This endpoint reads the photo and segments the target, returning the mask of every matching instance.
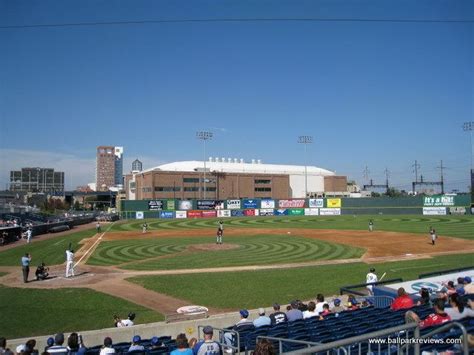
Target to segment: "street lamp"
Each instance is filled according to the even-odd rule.
[[[206,199],[206,142],[207,140],[211,140],[213,136],[213,133],[209,131],[197,131],[196,133],[196,137],[204,142],[204,165],[203,184],[203,199]]]
[[[471,147],[470,162],[470,166],[471,190],[471,194],[473,191],[473,177],[472,177],[474,173],[473,170],[473,148],[472,141],[473,141],[472,137],[472,133],[474,129],[474,122],[472,121],[468,122],[465,122],[463,125],[463,130],[470,133],[470,143]]]
[[[311,144],[313,141],[313,137],[311,136],[304,135],[298,137],[298,143],[303,144],[304,144],[305,150],[305,198],[306,198],[308,194],[307,183],[307,144]]]

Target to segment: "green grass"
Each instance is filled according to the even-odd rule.
[[[284,234],[285,235],[258,235],[243,237],[230,236],[225,238],[225,242],[239,245],[238,249],[209,251],[195,251],[183,254],[186,247],[193,244],[210,243],[215,243],[215,237],[198,237],[169,239],[112,241],[101,243],[87,263],[94,265],[115,265],[132,260],[141,261],[121,266],[125,269],[144,270],[197,268],[250,265],[262,265],[323,260],[354,258],[362,256],[364,249],[307,238]],[[169,255],[168,257],[156,259],[157,256]],[[142,261],[148,258],[153,258],[147,261]]]
[[[344,285],[364,283],[369,265],[362,263],[346,264],[288,269],[219,273],[210,273],[181,275],[133,277],[127,280],[137,283],[148,289],[179,298],[188,300],[191,304],[227,308],[257,308],[263,306],[268,306],[275,302],[285,303],[295,299],[310,299],[315,297],[318,292],[327,295],[334,295],[339,293],[339,288]],[[405,280],[416,279],[420,273],[473,265],[474,254],[462,254],[445,256],[429,259],[383,263],[374,265],[378,274],[387,273],[386,279],[395,278],[401,278]]]
[[[27,244],[23,241],[18,242],[20,245],[14,248],[0,252],[0,266],[10,266],[21,265],[20,262],[21,257],[26,253],[30,253],[32,256],[32,264],[35,265],[44,262],[48,265],[54,265],[63,263],[65,260],[65,250],[69,247],[69,243],[72,243],[72,248],[76,251],[79,247],[79,243],[82,239],[91,237],[96,233],[94,228],[59,237],[40,241],[33,243]]]
[[[299,228],[326,229],[351,230],[366,230],[370,219],[374,220],[374,226],[376,230],[417,233],[428,234],[429,227],[433,226],[439,235],[463,238],[474,239],[474,217],[469,215],[463,216],[433,216],[411,215],[356,215],[344,215],[340,216],[291,217],[287,216],[271,217],[258,217],[232,218],[224,219],[226,228],[270,228],[274,229]],[[186,229],[217,228],[218,219],[213,218],[209,219],[146,219],[150,229],[175,230]],[[145,220],[128,220],[114,225],[110,230],[114,231],[139,231]]]
[[[14,338],[53,334],[59,331],[68,332],[113,327],[113,315],[117,314],[124,317],[131,311],[137,314],[136,324],[159,321],[164,319],[163,315],[151,310],[117,298],[87,289],[73,289],[69,288],[49,290],[12,288],[0,286],[0,313],[3,320],[0,324],[0,335],[10,339]]]

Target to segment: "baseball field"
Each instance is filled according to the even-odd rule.
[[[158,321],[182,306],[195,304],[205,306],[214,314],[243,308],[267,307],[275,302],[286,303],[296,298],[304,300],[314,298],[316,294],[336,295],[341,285],[364,282],[368,268],[374,266],[379,274],[387,273],[386,278],[415,279],[420,273],[474,265],[474,218],[470,216],[351,216],[330,217],[254,217],[224,219],[224,245],[215,244],[217,219],[161,220],[146,220],[150,230],[143,234],[141,228],[144,220],[122,221],[104,226],[98,235],[92,225],[66,233],[37,237],[30,245],[23,241],[3,247],[0,251],[0,313],[5,322],[0,322],[0,335],[12,338],[51,334],[60,331],[78,331],[111,327],[113,314],[125,315],[132,310],[137,314],[137,324]],[[50,267],[51,279],[23,283],[19,258],[27,252],[32,254],[31,281],[37,265],[43,261]],[[75,251],[76,277],[68,279],[64,278],[65,264],[64,253],[70,242]],[[431,225],[435,228],[439,237],[435,246],[431,245],[428,232]],[[374,221],[375,230],[371,233],[367,229],[369,219]]]

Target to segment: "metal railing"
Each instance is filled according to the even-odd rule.
[[[284,343],[297,344],[301,344],[305,345],[306,349],[298,350],[299,351],[303,351],[302,353],[306,354],[308,353],[307,348],[310,348],[314,346],[319,346],[322,344],[318,342],[304,341],[285,338],[283,338],[266,336],[260,335],[262,336],[257,336],[256,340],[257,344],[260,339],[265,339],[269,340],[273,342],[278,342],[278,349],[277,353],[284,353]],[[287,352],[290,353],[296,353],[294,352]]]
[[[392,279],[370,283],[366,283],[351,285],[344,286],[340,288],[340,295],[342,295],[345,293],[351,293],[359,296],[363,296],[367,294],[365,291],[365,288],[369,285],[377,286],[378,285],[382,285],[390,283],[394,283],[403,282],[403,278],[394,278],[396,279]],[[354,290],[357,288],[364,288],[364,293],[360,291]]]
[[[395,352],[399,355],[403,345],[409,343],[409,339],[414,338],[420,338],[420,330],[417,324],[411,323],[361,335],[323,344],[319,344],[310,342],[298,341],[301,343],[311,345],[306,348],[289,352],[286,354],[303,354],[314,353],[331,355],[335,353],[340,354],[378,354]],[[279,341],[279,353],[282,353],[283,347],[280,342],[297,341],[280,338],[274,338],[263,336],[258,338],[265,338],[270,340]],[[419,354],[420,344],[414,344],[415,354]]]

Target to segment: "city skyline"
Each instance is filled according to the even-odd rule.
[[[455,189],[466,191],[470,183],[469,170],[472,147],[462,124],[474,120],[474,49],[474,5],[472,1],[419,1],[415,2],[361,1],[354,7],[350,1],[280,1],[276,2],[222,1],[173,2],[140,0],[136,2],[108,3],[91,1],[66,3],[54,0],[36,3],[0,0],[0,40],[7,54],[0,57],[2,84],[0,88],[0,189],[5,188],[10,171],[29,166],[49,167],[66,172],[66,190],[94,181],[95,147],[106,144],[124,147],[124,173],[129,171],[133,160],[139,158],[146,169],[168,162],[203,159],[202,143],[195,138],[195,131],[210,130],[215,134],[206,147],[206,156],[259,159],[267,163],[316,166],[335,171],[362,185],[372,178],[377,185],[385,181],[385,169],[390,170],[390,182],[395,188],[409,190],[415,177],[412,166],[416,159],[426,180],[439,180],[440,160],[445,166],[446,192]],[[307,147],[307,160],[298,137],[303,135],[315,137]],[[118,24],[122,21],[155,20],[177,20],[167,23]],[[116,25],[87,25],[115,21]],[[370,171],[367,179],[363,176],[366,165]],[[22,28],[31,25],[59,25]],[[185,18],[203,22],[184,22]]]

